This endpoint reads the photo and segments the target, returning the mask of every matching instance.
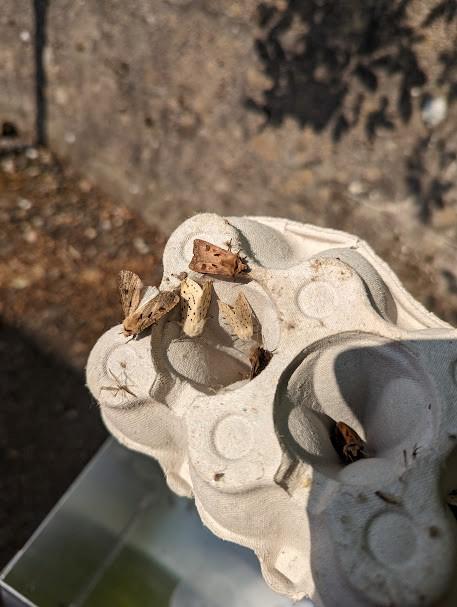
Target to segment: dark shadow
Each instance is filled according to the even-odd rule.
[[[445,195],[453,187],[453,182],[442,177],[444,171],[450,163],[454,162],[456,158],[455,152],[448,150],[445,137],[434,141],[431,134],[419,139],[406,161],[406,185],[416,201],[419,217],[423,223],[429,223],[434,210],[445,208]],[[435,163],[430,156],[430,149],[432,145]]]
[[[46,29],[47,13],[49,4],[49,0],[33,0],[33,5],[35,25],[34,49],[35,69],[35,88],[36,110],[36,145],[43,146],[47,146],[47,104],[46,89],[47,81],[44,60],[44,53],[47,41]]]
[[[457,538],[457,526],[454,513],[449,504],[449,495],[457,493],[457,427],[452,408],[457,399],[457,342],[450,331],[448,339],[394,341],[382,344],[375,335],[351,332],[326,338],[308,347],[292,361],[279,380],[274,410],[274,424],[284,455],[276,480],[291,496],[302,493],[303,475],[309,479],[310,471],[302,465],[312,464],[314,471],[307,507],[310,521],[312,575],[322,603],[348,605],[346,572],[362,565],[373,576],[367,586],[390,587],[393,593],[392,576],[396,577],[397,590],[403,587],[415,588],[417,602],[409,604],[429,604],[421,600],[422,589],[408,582],[403,569],[390,569],[390,558],[381,547],[379,553],[366,540],[371,522],[379,515],[394,513],[411,522],[411,532],[421,536],[410,547],[422,546],[422,559],[428,578],[441,575],[442,562],[428,570],[442,548],[438,538],[451,535]],[[336,421],[345,421],[365,438],[369,457],[347,465],[342,462],[332,445],[330,431]],[[440,449],[441,459],[432,473],[429,462]],[[449,563],[449,585],[454,577],[455,563]],[[397,558],[395,537],[392,537],[392,562]],[[421,514],[422,508],[429,508],[430,516],[426,520]],[[393,604],[404,604],[400,591]],[[332,584],[328,583],[325,571],[332,571]],[[325,367],[332,378],[324,378],[322,374]],[[456,603],[442,603],[448,607]],[[443,391],[438,394],[436,385]]]
[[[97,449],[106,436],[97,407],[86,388],[83,375],[42,350],[33,339],[19,330],[0,323],[0,363],[2,370],[2,379],[0,387],[0,569],[19,550]]]
[[[381,79],[390,78],[396,82],[396,107],[389,107],[392,102],[384,96],[379,97],[379,109],[364,117],[364,126],[369,139],[373,139],[379,129],[393,129],[395,124],[390,114],[396,114],[402,122],[409,122],[413,109],[411,90],[425,85],[427,77],[418,60],[415,47],[422,39],[422,34],[409,25],[406,13],[412,0],[352,0],[348,2],[331,1],[327,2],[289,0],[284,11],[267,2],[259,4],[258,19],[261,34],[256,41],[255,47],[265,74],[271,81],[271,86],[262,92],[263,100],[247,99],[248,108],[262,113],[269,125],[280,126],[286,117],[293,117],[303,127],[308,126],[318,132],[331,127],[334,142],[339,140],[350,129],[358,123],[367,98],[378,94]]]
[[[423,22],[423,26],[426,27],[430,26],[440,19],[444,19],[446,23],[451,23],[457,15],[457,0],[444,0],[439,2],[432,8]]]
[[[447,100],[450,105],[457,100],[457,35],[451,43],[448,49],[441,52],[438,57],[441,69],[436,82],[447,91]]]

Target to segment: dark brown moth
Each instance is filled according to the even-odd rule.
[[[343,463],[348,464],[352,463],[360,459],[368,457],[368,454],[365,442],[362,439],[351,427],[343,422],[337,422],[331,432],[331,440],[335,449]]]
[[[247,272],[249,269],[244,259],[241,258],[239,254],[222,248],[203,240],[195,239],[193,243],[193,257],[189,265],[191,270],[205,274],[235,277],[242,273]]]
[[[135,336],[157,322],[163,316],[173,309],[178,303],[180,298],[176,292],[169,291],[161,292],[155,297],[140,305],[141,298],[143,293],[143,284],[139,276],[133,272],[126,270],[122,270],[119,275],[119,287],[122,307],[124,315],[123,328],[123,332],[125,336]]]
[[[259,375],[267,366],[272,358],[273,354],[269,351],[259,346],[256,346],[250,350],[249,359],[251,366],[250,380]]]

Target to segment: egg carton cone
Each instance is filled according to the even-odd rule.
[[[174,493],[194,499],[203,523],[217,536],[254,550],[259,560],[264,578],[273,590],[295,600],[308,597],[321,607],[448,605],[455,570],[456,524],[446,500],[457,480],[450,465],[457,442],[457,330],[430,313],[407,292],[387,264],[362,240],[350,234],[278,218],[258,217],[225,217],[200,213],[181,224],[169,239],[163,254],[164,274],[159,290],[181,292],[184,277],[202,285],[211,278],[212,298],[201,327],[192,338],[184,332],[182,306],[178,305],[135,337],[125,337],[121,323],[102,335],[92,350],[87,365],[87,384],[98,402],[106,428],[124,445],[158,460]],[[211,275],[189,269],[196,239],[229,251],[241,264],[235,275]],[[241,292],[252,313],[253,334],[246,337],[229,318],[230,309],[236,314]],[[149,289],[146,298],[159,292]]]

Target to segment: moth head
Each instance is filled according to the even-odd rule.
[[[123,323],[123,335],[126,337],[135,336],[136,334],[134,327],[130,326],[129,325],[128,319],[125,319]]]
[[[246,262],[246,259],[239,256],[238,256],[236,260],[236,262],[235,275],[236,275],[243,272],[248,272],[249,268]]]

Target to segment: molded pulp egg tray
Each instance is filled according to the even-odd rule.
[[[455,524],[443,499],[442,470],[457,441],[457,331],[427,311],[405,291],[392,271],[362,240],[346,233],[276,218],[254,217],[223,217],[203,213],[184,222],[169,238],[163,257],[164,272],[160,290],[179,289],[181,272],[200,283],[209,277],[188,270],[195,238],[226,248],[228,243],[245,258],[250,270],[233,278],[212,276],[214,293],[203,334],[190,338],[183,333],[179,306],[134,339],[123,336],[120,324],[105,333],[92,350],[87,367],[88,386],[99,403],[106,427],[123,445],[158,459],[173,492],[194,498],[203,523],[220,537],[253,549],[258,557],[264,578],[274,590],[294,599],[310,596],[318,606],[412,606],[433,604],[449,587],[454,570]],[[217,299],[233,305],[240,291],[245,295],[261,328],[262,346],[273,354],[270,362],[260,374],[250,380],[250,362],[244,347],[220,314]],[[370,457],[343,464],[329,436],[337,421],[345,422],[365,440]]]

